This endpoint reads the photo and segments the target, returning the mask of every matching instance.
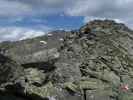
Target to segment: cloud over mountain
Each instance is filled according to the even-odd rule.
[[[4,14],[7,15],[6,13],[12,12],[14,14],[21,13],[25,14],[26,12],[30,12],[30,14],[36,13],[45,14],[63,13],[68,15],[75,16],[89,16],[102,17],[119,18],[123,18],[123,19],[127,17],[126,16],[130,17],[129,16],[133,15],[132,8],[133,10],[132,2],[133,4],[133,1],[131,0],[75,0],[54,0],[1,0],[0,3],[0,8],[4,9],[8,12],[2,13],[2,10],[0,13],[4,15]]]
[[[79,16],[83,17],[83,20],[79,23],[84,23],[90,21],[90,20],[99,18],[100,19],[104,19],[109,18],[107,19],[112,19],[116,20],[120,22],[123,22],[132,28],[133,26],[133,22],[132,18],[133,14],[132,8],[133,9],[132,3],[133,5],[133,0],[0,0],[0,26],[5,25],[5,22],[7,26],[10,25],[14,26],[14,22],[16,21],[15,25],[17,26],[20,21],[22,25],[26,24],[27,25],[31,24],[31,27],[33,24],[31,23],[37,24],[47,26],[47,24],[43,22],[49,22],[49,24],[51,24],[50,20],[49,20],[44,19],[48,16]],[[6,18],[5,21],[3,21],[3,18]],[[74,20],[67,20],[71,22]],[[58,23],[55,21],[56,24],[52,24],[55,25]],[[63,27],[64,29],[67,27]],[[1,33],[0,31],[0,35],[2,35]],[[23,19],[24,18],[24,20],[20,20]],[[25,20],[26,19],[27,17],[27,20]],[[34,18],[35,16],[35,20]]]
[[[38,36],[45,35],[50,29],[50,28],[46,26],[42,26],[43,28],[43,30],[39,30],[31,28],[19,27],[13,26],[15,27],[0,27],[0,41],[3,41],[7,40],[5,41],[12,40],[10,41],[22,40],[28,38],[32,38]]]

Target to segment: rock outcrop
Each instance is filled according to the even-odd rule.
[[[22,67],[14,61],[7,57],[1,54],[0,55],[0,85],[2,85],[4,83],[10,82],[14,82],[18,80],[20,77],[21,76],[23,76],[24,72],[23,74],[24,71]]]
[[[100,21],[102,20],[95,20],[75,31],[67,32],[62,31],[58,37],[57,33],[55,36],[53,33],[48,36],[40,37],[28,40],[25,40],[12,43],[8,42],[2,43],[0,45],[1,50],[3,50],[0,56],[0,70],[1,68],[0,75],[1,73],[0,80],[2,89],[1,90],[0,100],[10,100],[4,96],[16,98],[12,100],[132,100],[133,98],[133,31],[131,30],[123,24],[108,20]],[[48,44],[39,44],[43,40]],[[10,82],[7,80],[11,80],[12,84],[7,84]],[[6,55],[6,59],[3,55]],[[11,60],[7,60],[10,58]],[[20,75],[20,73],[24,73]],[[1,95],[4,94],[5,96]]]

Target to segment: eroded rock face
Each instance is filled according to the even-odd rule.
[[[107,90],[106,89],[106,85],[103,86],[102,89],[94,89],[94,91],[96,91],[92,97],[95,97],[91,100],[111,100],[115,100],[121,95],[116,91],[123,91],[120,88],[122,84],[128,84],[131,89],[133,85],[130,85],[132,78],[132,74],[131,76],[132,70],[132,65],[133,67],[132,60],[132,55],[133,51],[132,47],[133,47],[132,42],[133,32],[126,27],[122,24],[115,23],[114,21],[105,20],[105,21],[96,20],[91,22],[84,26],[78,31],[80,32],[74,32],[68,35],[65,40],[66,40],[63,47],[62,51],[64,56],[60,56],[64,59],[69,59],[68,63],[69,61],[70,63],[73,59],[79,61],[79,67],[83,78],[84,77],[93,78],[101,81],[103,85],[104,84],[107,84],[109,89]],[[104,91],[112,91],[114,93],[112,94],[108,94],[107,97]],[[76,45],[79,45],[79,48],[77,49]],[[89,91],[86,86],[85,90]],[[88,100],[89,97],[86,97],[86,100]],[[127,91],[129,92],[127,94],[131,92]],[[103,94],[100,93],[104,92],[103,93]]]
[[[84,100],[132,100],[133,96],[132,97],[133,91],[133,52],[133,32],[124,25],[113,22],[115,21],[106,20],[102,21],[100,20],[96,20],[89,23],[82,27],[77,31],[73,31],[68,33],[63,39],[58,46],[54,45],[53,47],[49,44],[51,48],[40,47],[32,50],[35,45],[36,41],[39,46],[37,37],[32,45],[32,40],[22,41],[22,44],[26,51],[23,56],[22,53],[19,55],[17,47],[10,45],[7,50],[9,50],[6,54],[13,58],[17,62],[21,63],[24,68],[24,71],[20,70],[19,71],[25,74],[18,78],[25,81],[17,81],[20,85],[22,92],[18,92],[26,97],[21,99],[27,100],[27,98],[33,100],[39,100],[36,98],[40,97],[40,100]],[[0,61],[1,73],[0,80],[2,82],[8,82],[8,79],[11,80],[10,76],[16,77],[18,73],[16,62],[12,62],[11,60],[3,60],[5,59],[2,55]],[[10,87],[14,88],[17,86],[12,84]],[[17,95],[13,95],[18,91],[12,93],[13,97]],[[5,89],[9,92],[9,87]],[[21,47],[21,40],[19,43]],[[15,50],[14,53],[10,51]],[[16,50],[17,54],[14,56]],[[25,96],[26,93],[29,97]],[[51,38],[52,43],[54,43]]]
[[[51,48],[53,49],[46,49],[39,51],[38,51],[34,53],[21,56],[14,56],[13,59],[18,62],[22,64],[32,63],[41,62],[47,62],[49,60],[58,59],[60,55],[60,53],[58,52],[56,48]]]

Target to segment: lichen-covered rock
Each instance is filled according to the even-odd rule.
[[[69,32],[59,44],[55,38],[50,40],[52,44],[48,42],[49,38],[47,37],[31,39],[21,41],[8,44],[7,42],[3,47],[7,49],[6,55],[12,57],[16,62],[9,59],[7,61],[7,57],[0,56],[0,57],[4,59],[0,59],[0,84],[9,80],[15,80],[17,75],[18,77],[21,72],[26,74],[19,78],[19,80],[25,80],[23,81],[16,81],[22,86],[23,94],[33,95],[37,95],[43,99],[68,100],[132,100],[133,88],[133,31],[127,28],[125,25],[108,20],[95,20],[87,24],[76,31]],[[15,63],[18,62],[25,68],[24,71],[20,70],[20,66]],[[40,40],[45,40],[49,44],[40,44]],[[16,86],[12,84],[14,89]],[[6,88],[7,92],[9,89]],[[0,48],[2,46],[0,43]],[[32,99],[36,100],[36,98]]]
[[[87,90],[86,93],[86,100],[115,100],[117,99],[114,99],[115,95],[115,92],[114,94],[112,90]],[[114,97],[113,97],[113,96],[114,96]]]
[[[46,79],[46,74],[42,71],[44,70],[38,70],[34,68],[27,68],[29,69],[25,69],[25,78],[27,79],[28,83],[32,85],[33,84],[35,84],[42,85],[43,83]]]
[[[82,76],[87,77],[94,78],[103,82],[103,85],[107,84],[110,88],[110,91],[113,87],[113,92],[117,91],[121,84],[128,84],[131,90],[132,88],[132,84],[131,86],[132,81],[133,63],[132,55],[133,51],[132,46],[133,48],[133,43],[132,36],[133,38],[132,31],[122,24],[115,23],[114,21],[104,20],[105,21],[96,20],[91,22],[84,26],[80,29],[78,35],[75,31],[66,37],[63,50],[62,49],[63,54],[62,59],[66,60],[67,58],[67,62],[76,61],[78,61],[80,69]],[[109,96],[107,96],[107,98],[102,98],[105,94],[103,91],[103,94],[98,94],[97,99],[102,95],[101,99],[102,100],[110,100],[113,98],[109,98]],[[73,45],[79,45],[80,49],[74,49]],[[114,95],[114,100],[120,95],[118,94]],[[74,87],[69,87],[74,91],[76,90],[72,88]],[[77,34],[76,36],[72,34]],[[86,86],[90,84],[88,83]],[[96,86],[93,87],[97,87],[97,84]]]
[[[55,75],[54,73],[55,77],[55,81],[60,82],[58,83],[71,82],[78,80],[76,81],[80,80],[81,76],[80,70],[78,66],[76,64],[72,63],[68,63],[58,62],[60,63],[57,63],[54,65],[58,68],[55,70]]]
[[[41,62],[46,62],[50,60],[57,59],[60,57],[60,53],[58,52],[56,48],[50,48],[52,49],[47,49],[35,52],[35,53],[25,55],[21,56],[13,56],[13,59],[18,62],[22,64],[32,63]]]
[[[36,85],[31,85],[27,84],[27,86],[25,88],[25,92],[29,94],[35,94],[43,98],[50,96],[55,96],[56,95],[55,92],[56,90],[51,82],[48,83],[40,87],[34,86]]]

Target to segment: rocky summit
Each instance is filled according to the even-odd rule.
[[[95,20],[88,23],[82,27],[78,30],[68,32],[64,31],[57,31],[51,32],[43,36],[30,39],[13,42],[4,42],[0,43],[0,100],[133,100],[133,31],[121,23],[117,23],[111,20]]]

